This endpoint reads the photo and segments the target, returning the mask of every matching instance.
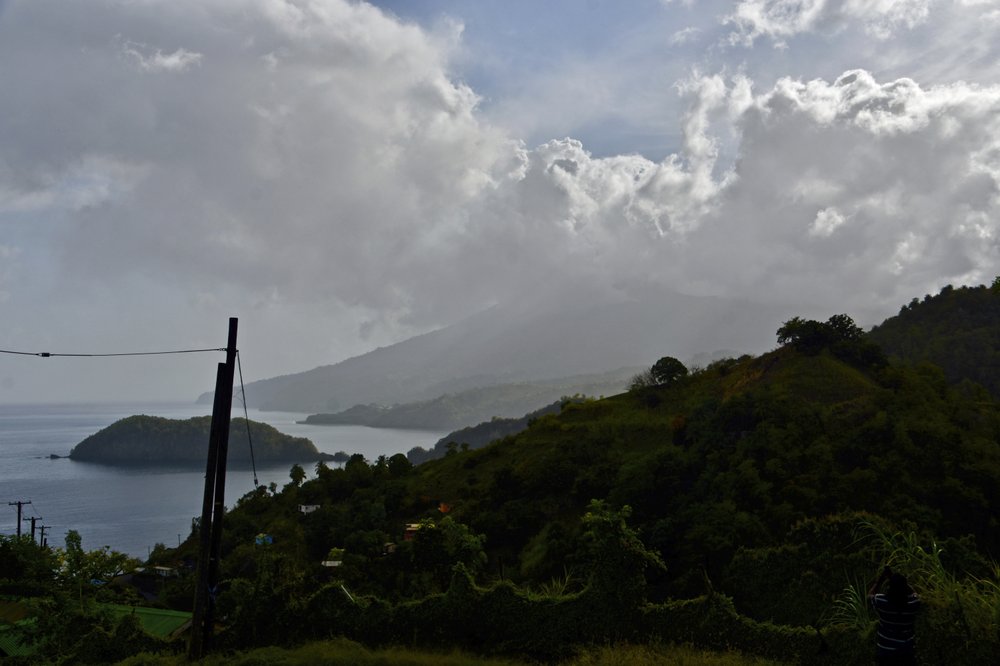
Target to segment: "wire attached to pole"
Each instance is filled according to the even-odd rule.
[[[254,485],[255,489],[259,487],[258,477],[256,472],[254,454],[252,444],[252,440],[250,432],[250,421],[248,415],[247,404],[241,366],[239,350],[236,355],[241,387],[241,399],[244,410],[247,434],[252,468]]]
[[[40,352],[30,352],[7,350],[0,349],[0,353],[6,354],[32,356],[44,358],[55,357],[112,357],[135,356],[144,356],[174,354],[182,354],[208,352],[215,352],[226,351],[226,348],[212,348],[206,349],[169,350],[165,351],[135,352],[103,353],[62,353]]]

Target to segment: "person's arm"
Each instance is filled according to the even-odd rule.
[[[888,580],[892,573],[890,566],[886,565],[877,579],[873,583],[868,593],[869,598],[873,597],[877,594],[879,589],[886,580]]]

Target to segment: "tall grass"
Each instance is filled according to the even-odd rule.
[[[947,663],[994,664],[1000,651],[1000,568],[994,562],[991,575],[987,577],[949,571],[942,561],[943,550],[934,540],[927,545],[921,543],[915,533],[892,532],[867,520],[859,525],[859,541],[873,540],[877,550],[881,551],[883,564],[905,575],[910,585],[922,599],[922,610],[918,616],[917,633],[918,651],[929,664],[938,658],[947,658]],[[831,616],[831,622],[857,628],[860,633],[868,633],[872,622],[866,591],[860,582],[852,582],[836,601]]]
[[[846,586],[840,596],[834,602],[832,611],[825,623],[844,626],[857,631],[863,635],[868,635],[872,629],[875,617],[867,596],[867,588],[864,581],[854,580]]]
[[[572,592],[577,585],[577,579],[570,570],[564,567],[564,572],[562,576],[553,577],[549,582],[540,584],[538,587],[539,593],[544,596],[553,597],[559,597],[564,596]]]

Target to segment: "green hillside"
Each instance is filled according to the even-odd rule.
[[[984,386],[996,397],[1000,397],[1000,276],[989,286],[944,288],[936,295],[925,296],[923,300],[913,299],[910,304],[903,306],[898,315],[888,319],[870,332],[869,337],[891,355],[910,362],[928,361],[942,367],[948,380],[953,383],[970,380]]]
[[[568,403],[558,412],[537,417],[524,430],[477,449],[454,447],[441,458],[415,466],[402,454],[370,461],[356,453],[340,468],[317,463],[310,478],[296,465],[285,488],[260,488],[244,496],[225,518],[218,617],[226,619],[217,644],[220,650],[296,644],[342,636],[365,644],[507,656],[551,662],[568,659],[585,645],[687,643],[706,649],[730,649],[786,663],[862,664],[871,661],[872,625],[865,598],[868,580],[886,564],[905,572],[925,601],[917,630],[923,663],[992,664],[1000,647],[1000,583],[992,558],[1000,549],[1000,409],[989,393],[968,383],[952,386],[937,366],[890,359],[844,314],[822,322],[793,318],[778,328],[779,349],[765,354],[718,361],[609,398]],[[193,597],[193,574],[163,583],[159,603],[183,610]],[[155,548],[149,564],[176,566],[196,557],[197,526],[179,549]]]
[[[628,619],[645,599],[670,617],[683,611],[670,600],[698,598],[710,589],[732,597],[735,621],[843,627],[833,622],[844,587],[868,577],[886,561],[901,562],[904,542],[917,555],[931,553],[947,575],[989,575],[988,557],[1000,548],[995,507],[1000,496],[1000,413],[990,396],[949,387],[941,370],[931,365],[891,364],[848,318],[839,315],[824,323],[792,319],[778,332],[784,346],[763,356],[721,360],[672,382],[603,399],[567,404],[560,413],[537,417],[526,430],[477,450],[457,451],[413,468],[402,454],[370,462],[355,454],[341,470],[318,465],[314,479],[246,496],[228,518],[226,569],[235,581],[260,564],[261,552],[253,546],[253,535],[266,530],[276,541],[266,555],[307,580],[343,585],[354,595],[371,595],[401,627],[412,626],[400,614],[412,603],[424,608],[436,594],[454,595],[453,564],[461,563],[472,584],[483,585],[474,614],[491,642],[512,640],[498,627],[511,618],[497,608],[500,580],[546,595],[581,595],[559,612],[586,626],[592,619],[603,628],[570,630],[552,643],[614,636],[623,621],[640,628],[650,617]],[[787,639],[798,653],[813,630],[773,635],[761,646],[748,637],[733,645],[765,656],[782,656],[773,646]],[[252,631],[237,640],[280,641],[278,633],[269,637],[247,598],[229,598]],[[254,584],[276,586],[267,603],[293,598],[302,583],[271,578]],[[513,652],[548,655],[529,635],[508,645]],[[338,587],[302,607],[318,610],[342,595]],[[610,608],[587,620],[575,603]],[[333,573],[315,564],[333,556],[343,560]],[[299,504],[320,504],[320,510],[300,516]],[[421,524],[404,539],[404,524]]]
[[[888,368],[877,372],[843,363],[825,351],[813,357],[783,348],[759,358],[717,363],[678,385],[567,407],[560,416],[543,417],[522,434],[481,450],[451,456],[420,469],[418,492],[453,504],[453,516],[486,535],[487,542],[519,564],[521,575],[538,578],[560,573],[573,546],[553,537],[560,529],[573,537],[576,518],[591,498],[606,498],[616,506],[631,505],[638,530],[668,564],[671,591],[695,592],[702,564],[717,579],[737,548],[776,544],[797,521],[841,512],[866,511],[943,536],[972,534],[991,552],[997,552],[995,505],[1000,477],[1000,451],[996,441],[999,425],[995,403],[975,403],[946,388],[938,369]]]

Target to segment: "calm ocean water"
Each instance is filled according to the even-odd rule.
[[[39,523],[51,527],[47,534],[49,544],[62,546],[67,529],[76,529],[81,535],[85,549],[107,546],[143,559],[156,542],[174,545],[190,533],[191,518],[200,514],[204,483],[204,468],[120,468],[65,459],[49,460],[49,454],[66,455],[79,441],[118,420],[137,413],[181,419],[210,414],[210,405],[143,404],[46,405],[0,405],[0,533],[13,534],[16,530],[16,508],[6,502],[32,500],[23,510],[24,517],[39,516]],[[384,454],[404,453],[414,446],[431,447],[444,433],[422,431],[377,429],[358,426],[319,426],[294,423],[304,414],[250,410],[249,418],[271,424],[283,433],[310,438],[321,452],[361,453],[370,460]],[[230,508],[238,498],[254,488],[251,470],[238,468],[227,471],[226,503]],[[257,469],[260,484],[287,484],[290,463]],[[233,416],[242,416],[242,410],[234,407]],[[21,529],[30,532],[30,523],[24,522]],[[311,475],[313,466],[303,464]]]

